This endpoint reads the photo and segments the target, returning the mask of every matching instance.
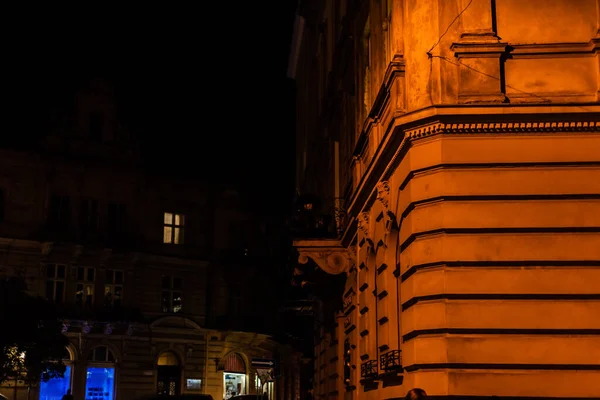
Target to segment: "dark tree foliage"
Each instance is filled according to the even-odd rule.
[[[2,325],[0,332],[0,383],[10,380],[22,380],[29,386],[35,385],[40,381],[46,381],[55,377],[63,377],[66,367],[62,361],[67,352],[68,339],[62,334],[62,322],[56,314],[53,305],[41,298],[30,296],[26,291],[26,284],[21,278],[5,278],[0,280],[0,318]]]

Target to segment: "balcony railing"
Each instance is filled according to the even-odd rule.
[[[399,370],[402,369],[402,363],[401,354],[400,350],[390,350],[380,356],[380,370],[388,372],[389,371]]]
[[[343,206],[344,198],[327,198],[323,199],[312,196],[305,196],[299,198],[296,203],[294,212],[290,223],[290,227],[292,234],[295,238],[337,238],[344,232],[346,225],[346,213]]]
[[[377,361],[375,360],[369,360],[361,364],[361,378],[373,378],[377,376],[378,375],[377,366]]]

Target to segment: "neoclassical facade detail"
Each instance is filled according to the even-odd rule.
[[[367,211],[363,211],[358,215],[357,220],[358,228],[363,232],[365,236],[369,237],[369,214]]]
[[[389,208],[389,203],[390,189],[389,182],[387,181],[382,181],[377,184],[377,200],[380,201],[384,208],[387,209]]]
[[[347,272],[355,265],[355,255],[352,250],[344,247],[336,240],[321,240],[316,243],[312,240],[298,240],[293,242],[299,254],[298,259],[299,264],[307,264],[309,259],[314,261],[323,271],[329,274],[335,275]]]
[[[595,350],[600,339],[600,305],[595,284],[600,280],[600,101],[599,49],[600,1],[594,0],[509,1],[471,0],[370,1],[344,8],[326,0],[302,3],[290,70],[297,83],[297,163],[297,193],[322,199],[339,198],[351,219],[339,235],[340,243],[357,249],[356,274],[352,270],[338,299],[320,298],[331,310],[322,319],[331,325],[316,332],[314,397],[382,400],[402,397],[417,386],[436,398],[600,398],[600,371]],[[315,148],[311,143],[329,137],[329,147]],[[328,286],[328,277],[320,276],[322,286]],[[322,340],[329,333],[336,343]]]

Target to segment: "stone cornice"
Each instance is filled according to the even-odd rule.
[[[599,49],[599,42],[598,38],[593,38],[587,42],[561,43],[510,44],[497,41],[483,41],[479,42],[475,41],[463,41],[452,44],[451,49],[457,58],[487,57],[496,56],[503,54],[512,58],[520,58],[553,57],[580,55],[592,55]]]
[[[306,240],[294,240],[293,245],[299,253],[298,262],[305,265],[311,259],[325,272],[329,274],[336,275],[345,272],[349,272],[351,268],[355,265],[355,257],[351,249],[344,247],[339,240],[331,239],[310,239]]]
[[[551,132],[563,133],[578,132],[600,132],[600,104],[580,104],[566,105],[552,104],[544,105],[538,104],[534,106],[503,105],[477,106],[431,107],[413,112],[396,116],[391,123],[392,127],[384,137],[364,175],[358,183],[349,203],[348,215],[354,219],[372,196],[379,182],[387,179],[408,149],[413,140],[438,134],[509,134]],[[467,116],[470,122],[464,123]]]
[[[436,134],[469,134],[492,133],[517,133],[540,132],[596,132],[600,131],[600,121],[554,121],[552,122],[504,122],[482,123],[449,123],[437,122],[405,131],[406,136],[412,139],[424,137]]]

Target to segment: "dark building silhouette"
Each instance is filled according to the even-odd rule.
[[[0,276],[22,276],[31,294],[42,296],[54,303],[64,318],[63,331],[70,341],[65,379],[47,382],[34,389],[33,397],[62,394],[71,387],[75,398],[133,400],[150,394],[207,393],[218,399],[241,393],[266,393],[269,399],[298,399],[299,353],[283,341],[283,325],[278,312],[282,286],[278,284],[282,262],[280,218],[244,186],[213,183],[176,173],[175,156],[160,158],[161,152],[178,151],[171,146],[149,148],[119,107],[115,88],[103,80],[87,80],[49,98],[47,114],[21,128],[21,137],[6,141],[0,151]],[[25,399],[28,390],[7,383],[0,392],[10,399]]]

